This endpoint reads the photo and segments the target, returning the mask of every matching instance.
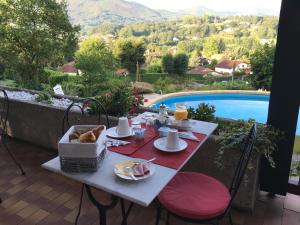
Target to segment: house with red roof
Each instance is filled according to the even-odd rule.
[[[226,74],[230,74],[231,76],[234,71],[249,70],[250,68],[250,64],[241,61],[235,60],[224,60],[220,62],[215,66],[215,71],[219,73]]]
[[[76,68],[75,63],[74,61],[67,63],[60,67],[58,67],[58,71],[72,75],[76,75],[80,73],[80,71]]]
[[[206,75],[210,75],[208,74],[215,76],[222,76],[222,74],[218,73],[213,70],[212,69],[200,66],[199,66],[197,67],[196,67],[188,71],[187,74],[193,74]]]

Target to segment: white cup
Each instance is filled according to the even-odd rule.
[[[118,121],[118,125],[116,129],[118,135],[126,135],[130,134],[130,129],[128,119],[127,117],[120,117]]]
[[[172,149],[176,149],[179,148],[179,137],[178,130],[174,129],[170,129],[167,136],[166,144],[166,148]]]

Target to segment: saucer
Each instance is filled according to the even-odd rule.
[[[166,152],[179,152],[185,150],[187,148],[188,144],[187,142],[179,138],[179,144],[177,148],[168,148],[166,147],[167,137],[162,137],[164,138],[160,138],[154,141],[154,147],[158,149],[159,150]]]
[[[113,127],[106,130],[106,135],[113,138],[124,138],[129,137],[134,135],[134,132],[133,134],[132,128],[130,128],[130,132],[127,134],[121,134],[121,135],[117,133],[116,128],[118,127]]]

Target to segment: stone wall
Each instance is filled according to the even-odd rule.
[[[65,109],[43,104],[33,102],[17,101],[19,100],[10,99],[10,103],[8,119],[7,125],[8,133],[11,137],[18,139],[41,146],[46,148],[53,149],[57,149],[57,144],[62,135],[62,125]],[[97,124],[97,117],[95,116],[86,115],[81,118],[80,122],[75,123],[82,124]],[[109,117],[111,125],[116,124],[116,119],[113,117]],[[72,113],[73,116],[79,117],[80,113]],[[100,123],[105,124],[104,118],[102,118]]]

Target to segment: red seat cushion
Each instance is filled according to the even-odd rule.
[[[179,216],[191,219],[200,220],[204,220],[216,217],[224,213],[229,203],[231,198],[227,187],[217,180],[209,176],[200,173],[186,172],[180,172],[174,177],[162,191],[159,195],[159,200],[163,206],[167,209],[172,213]]]

